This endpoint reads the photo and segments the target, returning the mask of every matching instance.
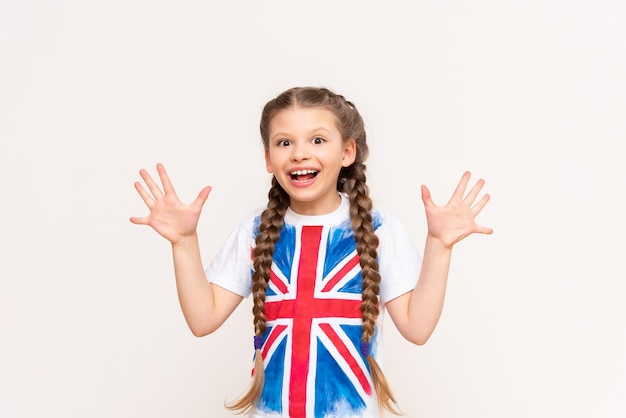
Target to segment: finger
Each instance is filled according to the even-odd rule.
[[[427,186],[423,185],[421,187],[422,200],[427,211],[434,207],[435,205],[432,199],[432,197],[430,191]]]
[[[143,225],[149,224],[148,223],[148,218],[146,217],[130,217],[130,222],[134,224]]]
[[[163,193],[159,187],[149,174],[145,169],[141,169],[140,171],[140,175],[148,187],[154,198],[156,200],[162,197]]]
[[[210,186],[206,186],[208,187],[203,188],[200,192],[196,198],[193,203],[193,205],[202,208],[206,201],[212,189]]]
[[[490,199],[490,195],[489,194],[485,194],[479,201],[479,202],[475,204],[472,208],[472,212],[474,213],[474,216],[477,216],[482,210]]]
[[[163,165],[164,164],[159,163],[158,165],[157,163],[157,171],[160,177],[161,183],[162,183],[165,194],[171,194],[175,195],[176,194],[174,188],[168,175]]]
[[[458,199],[462,200],[468,183],[471,176],[471,173],[467,170],[462,176],[450,200]]]
[[[483,187],[485,183],[484,179],[479,179],[467,195],[464,200],[468,205],[472,205],[474,201]]]
[[[478,225],[480,226],[477,226],[476,231],[478,233],[484,234],[488,234],[488,235],[493,233],[493,229],[482,226]]]
[[[134,185],[135,188],[148,208],[151,208],[153,204],[154,205],[155,201],[153,197],[144,189],[140,182],[135,182]]]

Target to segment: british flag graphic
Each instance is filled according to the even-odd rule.
[[[360,309],[362,286],[361,271],[353,234],[348,221],[338,226],[296,226],[285,224],[275,248],[274,261],[268,286],[265,306],[268,328],[263,337],[262,353],[265,366],[265,384],[258,409],[269,416],[298,418],[315,417],[359,416],[372,405],[373,388],[367,361],[360,351],[362,321]]]

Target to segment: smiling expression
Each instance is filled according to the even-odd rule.
[[[271,119],[269,133],[269,143],[265,153],[267,171],[275,176],[278,182],[290,197],[290,207],[294,212],[305,215],[320,215],[329,213],[338,208],[341,200],[337,191],[337,182],[341,168],[349,166],[355,161],[356,145],[352,138],[344,141],[337,127],[334,113],[324,108],[309,108],[293,107],[279,112]]]

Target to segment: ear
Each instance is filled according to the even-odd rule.
[[[267,150],[266,148],[264,154],[265,155],[266,169],[268,173],[273,173],[273,169],[271,163],[269,152],[268,148]]]
[[[356,156],[356,152],[357,148],[355,139],[350,138],[345,142],[343,151],[342,164],[343,167],[347,167],[354,163]]]

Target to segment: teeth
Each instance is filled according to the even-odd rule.
[[[308,169],[309,170],[299,170],[293,171],[292,170],[291,175],[298,175],[313,174],[317,171]]]

